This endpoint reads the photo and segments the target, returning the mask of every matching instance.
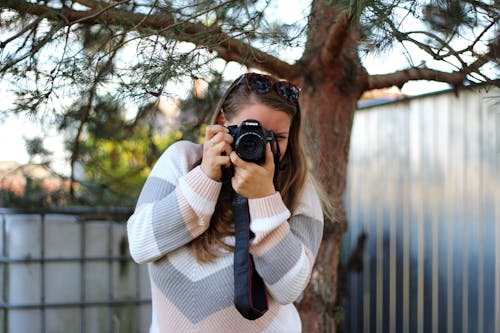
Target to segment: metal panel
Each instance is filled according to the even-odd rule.
[[[349,274],[346,290],[344,332],[500,332],[500,89],[475,88],[462,89],[457,98],[451,91],[428,95],[361,110],[356,113],[352,132],[347,189],[345,198],[350,228],[344,238],[342,253],[347,256],[355,245],[358,235],[364,230],[368,235],[364,253],[362,273]]]

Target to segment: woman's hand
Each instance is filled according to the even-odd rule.
[[[233,189],[239,194],[249,199],[262,198],[274,194],[276,190],[273,183],[275,165],[272,151],[269,144],[266,144],[266,154],[265,163],[261,165],[251,162],[247,162],[243,160],[233,151],[230,155],[231,161],[234,166],[234,175],[231,180]]]
[[[229,156],[232,151],[231,144],[233,142],[233,138],[225,127],[220,125],[209,125],[206,130],[203,148],[203,155],[201,165],[202,171],[209,177],[216,181],[220,181],[222,174],[222,167],[228,167],[232,164]]]

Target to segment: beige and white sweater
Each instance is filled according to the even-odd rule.
[[[317,194],[311,183],[307,182],[301,194],[300,204],[292,215],[285,205],[279,193],[263,198],[249,200],[250,226],[255,236],[250,245],[250,251],[254,257],[256,269],[264,280],[269,298],[269,311],[259,319],[252,321],[241,316],[233,304],[233,253],[228,253],[209,264],[200,264],[185,245],[201,234],[208,228],[222,184],[207,177],[197,165],[201,159],[203,146],[186,141],[179,141],[168,148],[156,163],[141,192],[135,212],[128,220],[127,227],[131,255],[137,263],[148,263],[151,283],[153,317],[150,333],[215,332],[301,332],[301,320],[293,303],[301,294],[309,281],[313,265],[323,234],[323,215]],[[235,242],[233,237],[228,243]]]

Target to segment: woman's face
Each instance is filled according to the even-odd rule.
[[[237,115],[230,119],[223,119],[223,126],[236,125],[240,126],[243,121],[249,119],[253,119],[259,121],[264,128],[274,132],[277,138],[280,150],[281,156],[284,156],[287,148],[289,132],[290,131],[291,119],[289,115],[285,112],[280,110],[271,108],[266,105],[257,103],[245,104]]]

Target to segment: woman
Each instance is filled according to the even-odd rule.
[[[182,140],[170,146],[159,159],[148,178],[140,195],[135,212],[128,221],[128,233],[131,255],[137,263],[148,263],[151,282],[153,310],[151,332],[301,332],[301,320],[293,302],[298,299],[308,283],[322,236],[323,214],[318,193],[308,172],[306,157],[301,139],[301,116],[298,102],[299,90],[291,84],[266,75],[247,73],[238,78],[228,89],[216,108],[212,122],[207,128],[203,146]],[[269,310],[257,320],[246,320],[234,306],[233,258],[234,234],[231,200],[232,190],[247,198],[250,215],[250,230],[254,233],[249,246],[257,271],[265,283]],[[266,144],[265,160],[262,164],[244,161],[233,149],[234,139],[226,127],[239,124],[248,119],[258,120],[262,126],[276,135],[281,157],[276,165],[271,144]]]

